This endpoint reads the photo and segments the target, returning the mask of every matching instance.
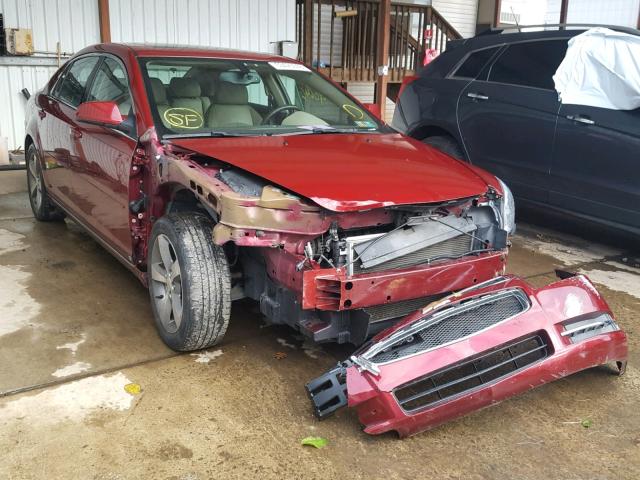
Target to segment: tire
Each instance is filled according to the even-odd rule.
[[[221,341],[227,329],[231,307],[229,266],[223,249],[212,241],[213,222],[206,216],[191,212],[172,213],[157,220],[153,226],[148,257],[148,284],[153,315],[160,337],[172,349],[178,351],[190,351],[210,347]]]
[[[465,155],[462,149],[456,140],[451,137],[447,136],[431,136],[423,140],[423,143],[430,145],[454,158],[461,160],[465,160]]]
[[[35,218],[39,221],[56,221],[63,220],[65,215],[51,200],[47,193],[42,172],[42,167],[36,147],[32,144],[27,150],[26,161],[27,182],[30,205]]]

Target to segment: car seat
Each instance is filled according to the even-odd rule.
[[[212,127],[248,126],[259,125],[263,119],[258,112],[249,105],[248,100],[248,94],[246,86],[227,82],[220,82],[215,97],[214,102],[208,112],[207,117],[207,126]]]

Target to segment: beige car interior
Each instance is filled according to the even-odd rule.
[[[168,123],[165,113],[174,109],[189,109],[202,118],[202,125],[211,128],[254,126],[261,125],[263,118],[249,103],[247,87],[243,85],[206,78],[200,80],[184,77],[175,77],[170,80],[168,87],[158,78],[151,78],[152,93],[161,119],[165,126],[171,128],[177,128],[176,125]],[[312,114],[302,111],[293,111],[281,122],[282,126],[329,125],[325,121]]]
[[[213,102],[207,114],[207,119],[206,124],[210,127],[252,126],[261,124],[262,118],[258,112],[248,104],[248,94],[246,86],[225,82],[220,82]]]

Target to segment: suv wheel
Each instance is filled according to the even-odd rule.
[[[209,347],[221,341],[228,326],[231,305],[230,292],[230,275],[226,257],[222,247],[212,243],[213,222],[206,216],[189,212],[183,212],[162,217],[155,223],[152,231],[148,261],[148,283],[154,319],[160,336],[169,347],[178,351],[189,351]]]
[[[447,136],[431,136],[423,140],[423,143],[430,145],[454,158],[461,160],[465,160],[465,155],[462,149],[456,140],[451,137]]]
[[[47,221],[62,220],[65,215],[53,204],[48,195],[45,187],[41,164],[39,160],[36,147],[32,144],[27,151],[27,181],[30,205],[35,218],[40,221]]]

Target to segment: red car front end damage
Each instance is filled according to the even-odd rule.
[[[161,184],[177,186],[189,185],[189,192],[216,220],[212,240],[219,245],[225,245],[233,267],[234,298],[247,297],[259,301],[261,311],[269,323],[289,325],[317,342],[333,341],[358,345],[423,304],[504,273],[508,250],[508,228],[503,220],[504,188],[495,177],[460,164],[434,151],[432,164],[422,162],[423,149],[395,135],[392,143],[381,135],[340,135],[323,144],[322,159],[325,170],[346,184],[327,186],[308,181],[313,165],[299,156],[315,139],[293,137],[283,141],[277,138],[227,139],[224,148],[200,139],[161,143],[153,138],[145,138],[148,158],[156,158]],[[404,191],[393,179],[383,188],[387,167],[370,167],[362,158],[384,160],[399,152],[411,156],[415,182],[409,185],[409,177],[401,179],[411,191]],[[355,163],[360,171],[368,171],[372,201],[356,201],[362,193],[349,188],[349,181],[356,185],[355,172],[343,169],[339,155]],[[442,192],[440,184],[425,183],[421,178],[447,178],[447,171],[457,179]],[[182,192],[167,189],[158,203],[160,210]],[[251,163],[253,148],[262,150],[261,162]],[[287,168],[292,165],[303,171],[293,173]],[[143,234],[139,258],[144,258]]]
[[[565,275],[563,280],[538,289],[515,277],[499,277],[436,302],[412,314],[393,327],[379,334],[353,355],[351,359],[306,385],[317,415],[322,418],[344,405],[355,407],[367,433],[374,434],[395,431],[402,437],[412,435],[544,384],[592,367],[616,361],[620,373],[624,372],[627,356],[626,334],[618,327],[607,304],[586,277]]]

